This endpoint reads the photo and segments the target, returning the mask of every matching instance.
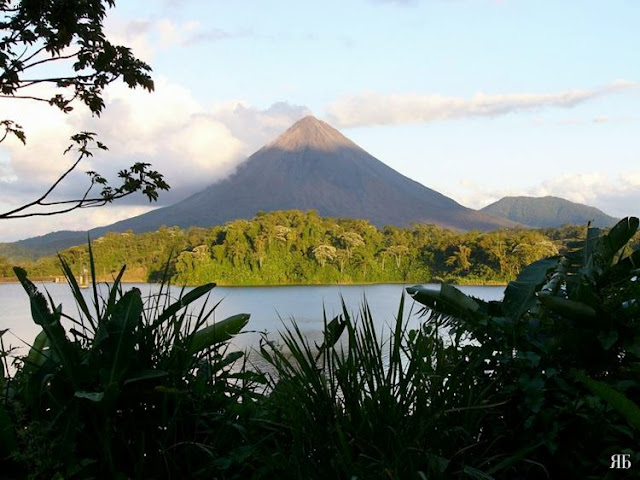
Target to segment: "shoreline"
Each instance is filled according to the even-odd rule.
[[[495,281],[489,281],[481,283],[451,282],[446,282],[434,280],[419,282],[389,281],[375,282],[363,282],[309,283],[292,283],[270,284],[230,284],[214,282],[209,283],[216,283],[216,287],[235,288],[240,288],[245,287],[249,288],[264,287],[300,287],[304,286],[315,287],[340,286],[362,286],[385,285],[398,285],[435,284],[448,283],[455,286],[476,287],[506,287],[508,283]],[[35,283],[60,284],[68,283],[65,281],[56,281],[50,278],[31,278],[30,280]],[[149,282],[142,280],[129,280],[120,282],[124,285],[129,284],[136,284],[159,285],[161,282]],[[20,284],[19,280],[14,280],[6,278],[0,278],[0,285],[7,284]],[[170,284],[173,286],[192,288],[210,282],[205,282],[201,284],[188,284],[182,285]],[[97,284],[114,283],[111,281],[98,281]]]

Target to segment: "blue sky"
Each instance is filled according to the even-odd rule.
[[[640,68],[638,59],[640,1],[453,0],[352,0],[345,2],[150,0],[119,2],[107,19],[108,34],[151,64],[157,84],[155,93],[131,92],[121,86],[109,90],[106,113],[98,121],[79,109],[65,118],[32,105],[8,108],[24,123],[31,140],[27,149],[13,144],[0,147],[0,205],[34,196],[63,165],[64,160],[42,162],[43,151],[62,151],[70,134],[80,129],[96,130],[112,150],[86,167],[111,173],[141,158],[163,171],[174,188],[161,202],[172,203],[231,173],[246,157],[308,112],[334,125],[363,148],[398,171],[475,209],[507,195],[555,195],[593,205],[614,216],[640,215],[640,146],[636,132],[640,126]],[[0,241],[41,234],[52,230],[89,228],[148,210],[149,204],[132,202],[44,221],[5,222]]]

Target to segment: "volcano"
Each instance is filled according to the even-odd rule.
[[[516,225],[508,220],[466,208],[453,200],[402,175],[375,158],[328,124],[312,116],[307,116],[297,122],[275,140],[252,155],[229,177],[216,183],[180,202],[92,231],[92,237],[111,231],[126,231],[143,232],[156,230],[162,225],[184,227],[197,226],[206,227],[241,218],[253,218],[258,211],[293,210],[315,210],[322,216],[368,219],[377,226],[389,225],[406,226],[414,222],[434,224],[458,230],[489,230]]]
[[[435,224],[447,228],[464,231],[476,229],[487,231],[520,225],[511,220],[466,208],[453,200],[397,172],[368,153],[328,124],[312,116],[307,116],[296,123],[271,143],[260,149],[239,166],[234,174],[175,204],[89,231],[91,238],[97,238],[109,232],[123,232],[129,230],[138,233],[154,231],[162,226],[187,228],[192,226],[207,227],[223,224],[231,220],[252,218],[259,212],[296,209],[301,210],[315,210],[322,216],[367,219],[377,226],[392,225],[403,227],[415,223]],[[48,253],[86,242],[87,232],[62,231],[19,241],[14,245]]]

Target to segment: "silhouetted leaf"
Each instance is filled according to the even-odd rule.
[[[188,354],[192,355],[228,340],[234,335],[240,332],[248,322],[250,314],[238,314],[204,328],[196,332],[192,336],[188,350]]]

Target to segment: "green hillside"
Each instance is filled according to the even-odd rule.
[[[251,220],[237,220],[212,228],[165,228],[149,233],[110,233],[93,241],[97,276],[100,281],[112,280],[123,264],[128,264],[126,281],[157,281],[162,277],[167,260],[172,257],[168,273],[175,283],[198,284],[209,282],[231,285],[313,284],[387,282],[421,282],[443,280],[471,283],[503,283],[515,277],[523,266],[543,257],[557,253],[568,239],[578,238],[585,233],[583,227],[556,229],[543,232],[529,229],[514,229],[491,232],[455,232],[432,225],[417,224],[408,228],[388,227],[378,228],[366,220],[321,217],[314,211],[291,210],[259,214]],[[39,278],[60,275],[57,257],[50,256],[34,261],[21,263],[31,275]],[[67,248],[61,252],[77,273],[88,265],[88,250],[86,245]],[[5,276],[10,275],[9,262],[5,262]]]
[[[596,208],[552,196],[536,197],[516,196],[518,197],[506,197],[480,210],[484,212],[507,219],[532,227],[542,228],[547,227],[559,227],[566,224],[585,225],[590,221],[593,227],[612,227],[617,220]]]

